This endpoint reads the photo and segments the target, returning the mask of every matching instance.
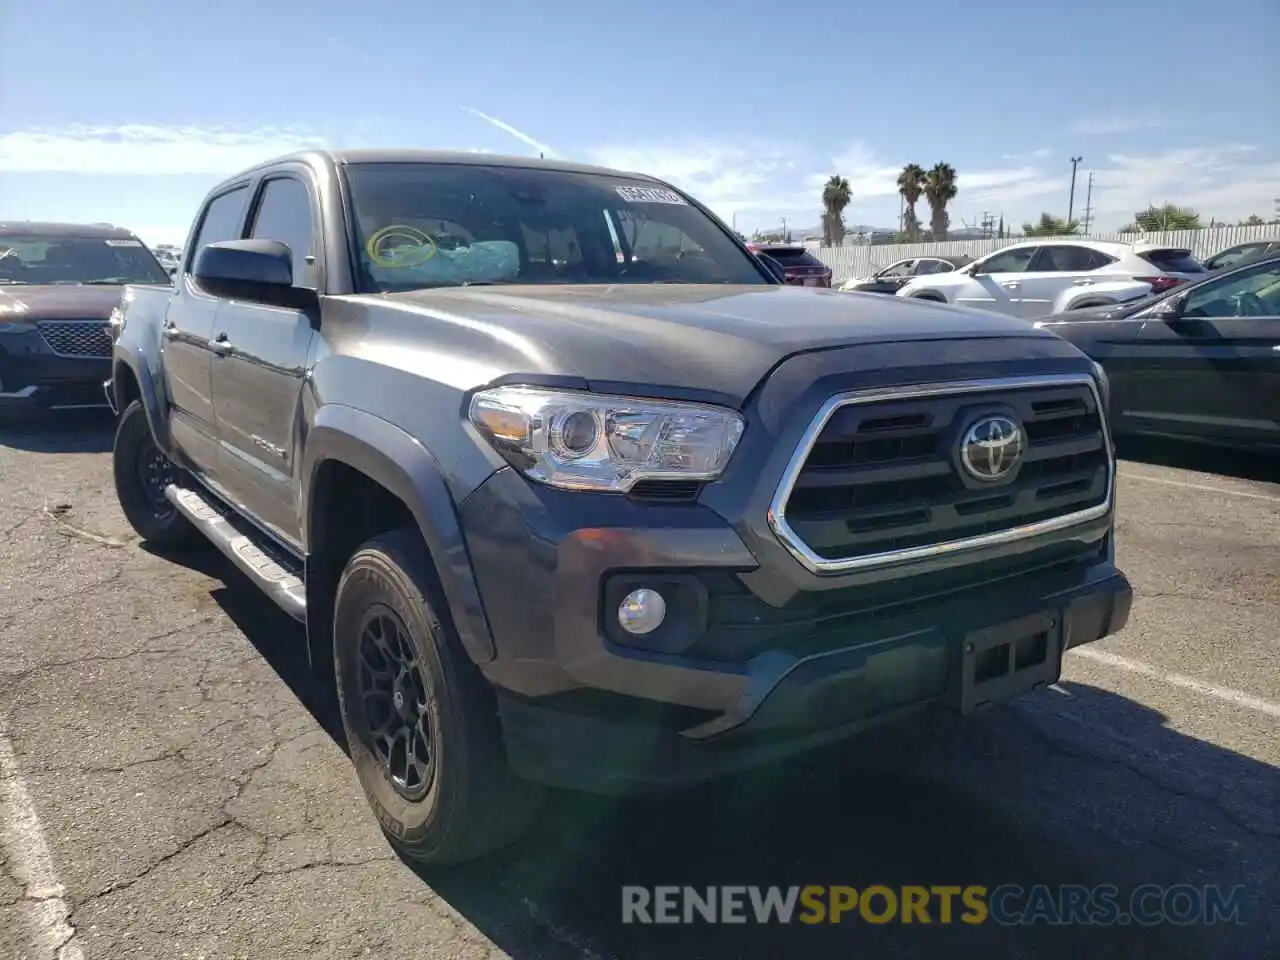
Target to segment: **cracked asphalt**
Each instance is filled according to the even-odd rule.
[[[0,847],[0,959],[117,960],[132,958],[600,958],[838,956],[1135,956],[1242,958],[1280,955],[1280,571],[1280,469],[1244,458],[1137,448],[1121,466],[1119,556],[1139,595],[1124,633],[1069,656],[1060,687],[960,725],[942,725],[908,752],[888,742],[834,749],[670,801],[621,803],[571,796],[555,797],[528,839],[495,860],[427,873],[405,866],[383,842],[344,754],[330,697],[306,673],[299,630],[209,549],[170,559],[138,545],[116,507],[109,471],[109,424],[81,421],[42,431],[0,433],[0,748],[0,801],[28,798],[57,884],[40,883],[19,842]],[[623,926],[619,918],[622,884],[872,884],[1214,884],[1245,887],[1243,924],[1212,926],[874,926],[858,921],[817,927]],[[40,945],[30,938],[31,921],[61,911],[63,934]]]

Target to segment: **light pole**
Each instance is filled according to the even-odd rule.
[[[1070,223],[1072,219],[1074,203],[1074,194],[1077,168],[1083,157],[1071,157],[1072,170],[1069,197],[1069,205],[1068,209],[1067,222]]]
[[[1094,173],[1090,171],[1087,182],[1086,207],[1084,213],[1084,234],[1088,236],[1093,211],[1091,199],[1094,180]]]

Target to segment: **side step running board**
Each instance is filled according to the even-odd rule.
[[[289,615],[302,622],[306,620],[305,587],[295,563],[269,547],[265,548],[236,526],[226,515],[197,492],[171,484],[165,490],[166,498],[247,576]]]

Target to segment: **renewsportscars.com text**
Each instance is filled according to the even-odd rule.
[[[1189,925],[1239,923],[1244,888],[1142,885],[1124,894],[1117,886],[1043,885],[1030,886],[1003,885],[992,888],[979,885],[886,886],[874,885],[865,887],[808,885],[787,887],[725,886],[696,888],[676,886],[623,886],[622,891],[622,921],[631,924],[748,924],[825,924],[846,922],[915,924],[1086,925]]]

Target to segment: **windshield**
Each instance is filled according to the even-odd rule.
[[[344,169],[357,239],[362,291],[382,292],[483,283],[532,284],[703,283],[768,285],[771,281],[752,258],[718,224],[671,190],[628,177],[503,166],[431,163],[351,164]]]
[[[169,284],[171,279],[140,240],[128,238],[8,235],[0,238],[0,284],[124,284],[128,283]]]

